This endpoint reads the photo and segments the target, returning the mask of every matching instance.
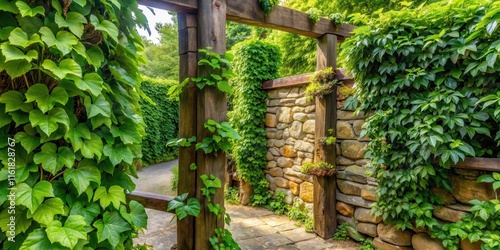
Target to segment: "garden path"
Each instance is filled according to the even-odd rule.
[[[300,249],[315,250],[329,249],[330,250],[356,250],[359,248],[357,244],[351,241],[344,241],[324,240],[312,233],[305,232],[304,228],[295,226],[293,221],[289,220],[286,216],[275,215],[272,211],[263,208],[255,207],[231,205],[226,205],[228,211],[231,217],[232,221],[231,225],[227,227],[231,232],[234,238],[239,244],[242,250],[257,250],[261,249],[292,250]],[[146,243],[153,246],[155,250],[169,250],[176,242],[176,225],[175,220],[171,221],[174,214],[149,209],[145,209],[148,215],[148,230],[140,234],[139,238],[134,241],[139,244]],[[151,166],[138,171],[139,179],[135,181],[137,185],[136,190],[140,191],[171,195],[175,195],[175,192],[171,191],[172,167],[178,164],[176,160]]]

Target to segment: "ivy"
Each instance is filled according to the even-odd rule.
[[[356,97],[361,103],[360,109],[366,112],[375,111],[374,115],[367,119],[362,136],[368,135],[371,140],[366,157],[371,158],[379,186],[377,193],[378,200],[374,209],[375,215],[380,216],[387,222],[395,222],[400,228],[427,227],[434,231],[440,231],[440,225],[432,215],[435,205],[440,205],[440,198],[430,192],[430,186],[444,186],[447,190],[451,189],[449,177],[451,165],[468,157],[500,157],[497,134],[500,126],[496,118],[495,93],[499,91],[498,75],[500,65],[497,59],[499,51],[500,35],[498,28],[500,5],[493,1],[461,1],[440,2],[410,10],[384,12],[364,26],[355,30],[355,35],[343,44],[342,55],[349,70],[353,72],[358,86]]]
[[[259,3],[261,7],[264,11],[265,15],[267,15],[271,12],[273,7],[279,3],[279,0],[259,0]]]
[[[261,89],[262,81],[278,78],[277,72],[280,62],[280,53],[277,47],[261,41],[247,41],[238,44],[233,48],[235,56],[234,63],[236,76],[232,82],[235,92],[233,103],[233,111],[229,112],[230,123],[234,130],[244,139],[233,142],[232,157],[236,164],[239,177],[251,184],[254,189],[254,193],[252,197],[254,204],[259,205],[266,205],[270,197],[270,195],[267,189],[268,185],[262,170],[267,166],[266,156],[267,150],[266,143],[267,145],[265,126],[265,115],[267,108],[266,101],[268,98],[267,92]]]
[[[143,49],[141,39],[136,30],[137,26],[146,27],[146,20],[135,1],[66,1],[54,0],[46,2],[34,1],[6,0],[0,6],[3,20],[0,25],[0,134],[4,141],[0,142],[0,186],[2,190],[0,221],[2,234],[0,241],[0,249],[132,249],[134,237],[140,229],[145,228],[147,218],[143,206],[138,203],[125,201],[125,192],[135,189],[131,178],[136,172],[134,162],[141,158],[141,138],[145,133],[139,102],[142,92],[139,87],[142,80],[138,73],[139,52]],[[10,209],[11,203],[4,192],[8,187],[15,191],[15,210]],[[14,216],[15,231],[11,232],[7,225]],[[9,167],[15,167],[14,178],[8,176]]]

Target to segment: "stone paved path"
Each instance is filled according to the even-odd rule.
[[[331,239],[326,241],[312,233],[305,232],[304,228],[295,226],[295,222],[290,220],[285,216],[279,216],[268,210],[263,208],[243,206],[227,205],[226,206],[232,220],[231,226],[227,227],[231,232],[234,238],[243,250],[257,250],[264,249],[287,250],[287,249],[294,250],[298,249],[315,250],[327,249],[334,250],[356,250],[359,248],[357,244],[351,241],[334,241]],[[173,216],[169,213],[147,209],[147,213],[149,217],[148,224],[148,230],[138,238],[135,242],[140,244],[145,243],[154,246],[154,250],[169,250],[176,242],[176,225],[175,220],[170,222]],[[178,163],[175,161],[147,167],[138,173],[139,177],[136,190],[164,194],[172,195],[170,187],[171,175],[171,168]]]

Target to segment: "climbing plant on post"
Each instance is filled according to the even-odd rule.
[[[54,1],[3,1],[0,5],[0,100],[0,158],[2,165],[0,172],[0,230],[0,249],[132,249],[132,239],[138,229],[145,228],[147,218],[143,206],[134,201],[126,203],[125,192],[136,188],[130,177],[135,175],[134,160],[141,157],[140,142],[145,130],[138,103],[140,94],[139,86],[141,79],[138,73],[138,51],[142,50],[142,42],[134,26],[145,26],[146,20],[135,1]]]

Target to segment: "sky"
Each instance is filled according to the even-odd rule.
[[[151,32],[150,36],[147,31],[142,29],[138,30],[140,35],[148,38],[154,42],[159,42],[160,35],[159,34],[155,29],[155,24],[158,23],[165,23],[170,22],[171,18],[171,16],[167,11],[159,9],[153,8],[155,13],[154,15],[147,7],[139,4],[139,8],[144,11],[143,12],[147,18]]]

